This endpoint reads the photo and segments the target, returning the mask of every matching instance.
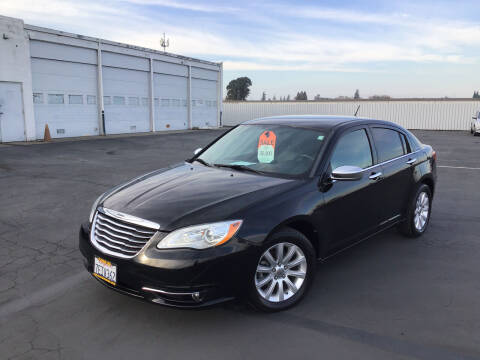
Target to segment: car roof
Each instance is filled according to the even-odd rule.
[[[399,127],[397,125],[387,121],[377,120],[352,116],[319,115],[287,115],[283,116],[274,116],[255,119],[244,122],[241,124],[256,125],[280,125],[293,126],[316,129],[328,130],[335,127],[346,124],[354,125],[368,122],[373,124],[394,126]]]

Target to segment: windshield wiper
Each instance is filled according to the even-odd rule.
[[[234,164],[214,164],[214,166],[219,167],[223,167],[241,171],[247,171],[258,174],[264,174],[266,173],[256,170],[244,165]]]
[[[213,166],[209,163],[200,158],[197,158],[193,161],[196,161],[208,167],[209,167]]]

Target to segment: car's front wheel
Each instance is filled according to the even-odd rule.
[[[250,302],[254,307],[260,310],[270,312],[284,310],[296,304],[302,299],[309,287],[313,279],[315,272],[315,251],[310,241],[301,233],[293,229],[285,228],[272,235],[263,247],[257,265],[250,283],[250,288],[249,292]]]

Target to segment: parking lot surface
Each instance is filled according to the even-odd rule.
[[[311,291],[300,305],[283,313],[263,314],[254,312],[242,304],[232,303],[201,311],[178,310],[152,305],[114,292],[102,286],[85,272],[77,245],[79,225],[87,219],[93,200],[107,189],[132,177],[189,158],[193,150],[208,143],[225,130],[201,130],[182,133],[61,142],[23,146],[2,145],[0,151],[0,359],[7,359],[228,359],[435,359],[480,359],[480,139],[465,132],[415,131],[421,141],[432,145],[438,153],[438,182],[429,230],[421,239],[406,239],[392,229],[340,254],[319,265]]]

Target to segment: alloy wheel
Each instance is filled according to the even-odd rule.
[[[430,208],[430,203],[428,194],[425,192],[421,192],[417,198],[415,210],[414,215],[414,225],[417,231],[423,231],[428,219]]]
[[[272,246],[263,253],[257,266],[255,277],[255,283],[256,289],[262,298],[268,301],[277,303],[287,300],[298,292],[304,283],[307,272],[307,261],[303,251],[300,247],[294,244],[286,242],[282,242]]]

